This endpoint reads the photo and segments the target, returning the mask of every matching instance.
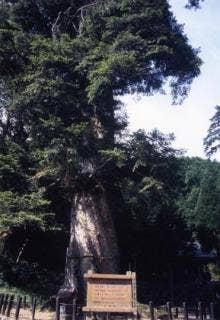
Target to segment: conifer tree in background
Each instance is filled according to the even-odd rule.
[[[216,106],[216,110],[215,115],[210,119],[211,123],[206,137],[204,140],[205,151],[207,156],[209,157],[216,153],[219,149],[220,151],[220,106]]]
[[[1,146],[11,143],[22,152],[29,153],[32,170],[23,172],[21,160],[15,165],[20,168],[21,180],[25,176],[31,178],[28,190],[24,189],[22,196],[27,193],[32,194],[34,184],[50,193],[56,190],[65,195],[70,204],[71,220],[70,240],[66,268],[65,287],[73,288],[81,285],[83,273],[91,269],[101,272],[118,272],[119,257],[111,204],[112,187],[120,178],[119,172],[124,160],[124,155],[117,140],[126,126],[126,119],[120,115],[120,102],[118,96],[128,93],[145,94],[149,95],[162,90],[165,83],[169,81],[174,102],[181,102],[187,95],[193,79],[199,75],[200,60],[197,51],[191,47],[181,25],[177,23],[166,0],[153,1],[149,0],[94,1],[50,0],[17,0],[11,1],[1,0],[0,23],[0,71],[2,98]],[[13,169],[13,160],[8,168],[9,172]]]
[[[199,158],[185,158],[183,162],[184,166],[185,186],[183,190],[183,195],[180,199],[179,204],[179,210],[186,220],[188,225],[194,234],[194,239],[200,242],[204,250],[211,251],[209,250],[215,249],[217,253],[218,263],[219,265],[220,257],[220,226],[219,222],[220,206],[220,164],[215,161],[206,160]]]

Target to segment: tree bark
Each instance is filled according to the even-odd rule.
[[[99,178],[94,179],[94,190],[91,190],[91,186],[87,187],[80,185],[81,190],[74,195],[72,203],[71,217],[70,240],[69,247],[67,251],[67,255],[65,277],[64,287],[68,288],[77,288],[78,296],[81,301],[85,294],[85,289],[83,275],[90,270],[100,273],[117,273],[119,268],[119,255],[117,241],[113,219],[105,189]],[[114,113],[114,100],[112,90],[106,90],[105,95],[105,100],[103,97],[101,105],[94,107],[93,113],[90,117],[90,125],[91,135],[95,141],[99,141],[103,145],[111,147],[114,145],[114,128],[111,127],[115,124]],[[97,154],[90,156],[88,151],[88,158],[79,158],[79,162],[81,166],[81,174],[90,177],[91,182],[97,173],[99,160],[99,154],[97,149]],[[97,144],[93,147],[97,148]]]
[[[78,295],[82,297],[84,294],[84,287],[83,274],[91,270],[102,273],[114,273],[118,272],[119,259],[117,242],[114,225],[110,209],[107,201],[105,192],[100,192],[97,194],[83,192],[75,195],[73,201],[73,205],[71,215],[71,226],[70,241],[67,258],[65,280],[65,287],[70,288],[74,287],[78,289]]]

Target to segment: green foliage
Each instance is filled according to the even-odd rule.
[[[107,150],[109,149],[104,150],[100,150],[100,153],[102,157],[102,161],[111,162],[109,161],[114,161],[115,163],[118,167],[122,167],[125,163],[125,155],[123,151],[118,148],[114,148],[113,150]]]
[[[1,29],[2,35],[0,57],[2,63],[1,74],[3,81],[3,87],[7,88],[11,100],[5,108],[22,132],[25,147],[36,157],[35,176],[41,177],[40,181],[45,185],[45,180],[56,181],[72,190],[80,184],[80,177],[85,177],[85,172],[81,164],[87,162],[94,163],[94,158],[102,167],[103,154],[115,149],[114,137],[123,127],[122,122],[118,122],[114,114],[118,107],[118,103],[114,98],[114,94],[121,94],[131,92],[150,94],[162,89],[164,83],[170,78],[174,101],[185,96],[194,77],[198,76],[201,62],[196,51],[188,43],[188,39],[170,11],[167,1],[162,0],[156,5],[151,1],[110,1],[106,4],[99,2],[87,6],[85,12],[83,6],[88,4],[85,0],[78,3],[66,1],[40,1],[36,3],[24,0],[19,0],[10,4],[10,9],[4,19],[5,23]],[[70,19],[73,23],[71,28]],[[12,28],[11,24],[17,27]]]
[[[219,205],[220,201],[220,164],[217,162],[213,162],[196,158],[184,160],[185,169],[184,173],[185,179],[185,188],[183,196],[179,203],[179,209],[192,229],[197,235],[204,246],[218,249],[219,219],[220,209]]]
[[[133,133],[124,145],[124,152],[126,156],[126,160],[125,164],[122,168],[124,178],[121,183],[120,190],[122,197],[116,205],[120,208],[116,218],[120,245],[122,256],[122,260],[126,268],[129,263],[136,263],[137,271],[141,277],[152,277],[153,273],[159,274],[162,270],[166,270],[180,249],[185,247],[190,238],[190,233],[187,228],[181,215],[177,213],[177,199],[182,189],[182,179],[180,162],[177,157],[180,152],[172,148],[172,142],[174,138],[172,135],[165,135],[156,130],[148,134],[141,130]]]
[[[20,140],[20,145],[15,142],[13,135],[10,138],[10,129],[8,124],[8,131],[0,137],[0,147],[1,151],[0,160],[0,230],[1,234],[8,235],[11,233],[14,228],[20,228],[27,231],[29,229],[40,229],[44,230],[48,227],[52,220],[52,216],[49,210],[50,201],[49,201],[44,198],[44,192],[39,189],[37,190],[36,186],[30,176],[34,173],[34,161],[31,154],[27,155],[24,147]]]
[[[1,266],[0,270],[1,272],[0,277],[0,281],[1,291],[5,291],[7,293],[22,295],[43,295],[48,297],[58,291],[61,284],[63,274],[58,275],[52,270],[49,271],[41,266],[37,263],[33,263],[22,260],[19,264],[15,264],[13,260],[7,260],[3,258],[1,261]]]
[[[27,191],[30,185],[29,178],[31,162],[31,157],[26,152],[24,148],[16,143],[9,137],[4,137],[6,138],[0,137],[0,152],[1,150],[0,157],[0,191],[13,191],[18,193],[22,193]]]
[[[49,201],[42,198],[42,194],[40,192],[32,193],[29,195],[26,194],[22,196],[17,195],[9,191],[6,192],[0,192],[0,227],[1,233],[5,233],[10,232],[11,229],[21,227],[25,230],[31,228],[39,228],[45,230],[48,221],[50,220],[51,214],[45,211],[47,210],[49,203]]]
[[[210,157],[211,156],[217,152],[220,148],[220,106],[216,106],[216,110],[215,115],[211,118],[211,122],[206,138],[204,139],[204,143],[206,155]]]
[[[161,1],[155,5],[150,1],[137,1],[132,4],[126,0],[118,2],[110,2],[106,9],[101,6],[101,11],[98,6],[91,9],[91,13],[84,22],[82,32],[80,36],[89,46],[89,52],[85,55],[88,71],[88,78],[90,83],[88,89],[88,94],[90,101],[96,101],[101,93],[111,86],[114,91],[119,94],[131,92],[145,93],[150,94],[160,89],[163,85],[165,79],[169,77],[173,77],[171,84],[174,100],[179,97],[183,98],[187,93],[192,79],[199,74],[199,66],[201,62],[197,56],[197,52],[189,46],[185,46],[187,40],[186,36],[182,33],[182,27],[178,25],[176,21],[170,12],[166,1]],[[96,26],[92,23],[97,19]],[[181,58],[181,65],[177,62]],[[100,35],[98,30],[103,30]],[[83,68],[85,68],[85,62],[83,62]]]

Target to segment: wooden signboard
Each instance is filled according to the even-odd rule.
[[[126,275],[106,274],[96,274],[90,271],[84,275],[87,281],[87,306],[83,307],[83,311],[88,315],[91,313],[120,313],[127,314],[135,318],[137,314],[136,297],[136,274],[128,271]]]

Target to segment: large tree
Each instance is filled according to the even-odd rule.
[[[178,24],[172,13],[167,0],[144,0],[72,1],[16,0],[12,1],[2,0],[0,16],[0,70],[2,94],[2,113],[1,134],[3,139],[9,136],[17,139],[32,155],[36,164],[33,176],[40,186],[65,190],[66,197],[71,204],[71,221],[70,242],[67,257],[65,287],[80,287],[83,272],[92,269],[101,272],[117,272],[119,263],[118,248],[110,202],[111,186],[121,177],[117,173],[123,161],[123,153],[119,147],[118,140],[127,121],[120,113],[120,101],[115,97],[128,93],[145,94],[149,95],[162,90],[165,83],[169,82],[174,102],[179,102],[186,97],[193,79],[199,75],[200,60],[197,51],[190,46],[182,26]]]

